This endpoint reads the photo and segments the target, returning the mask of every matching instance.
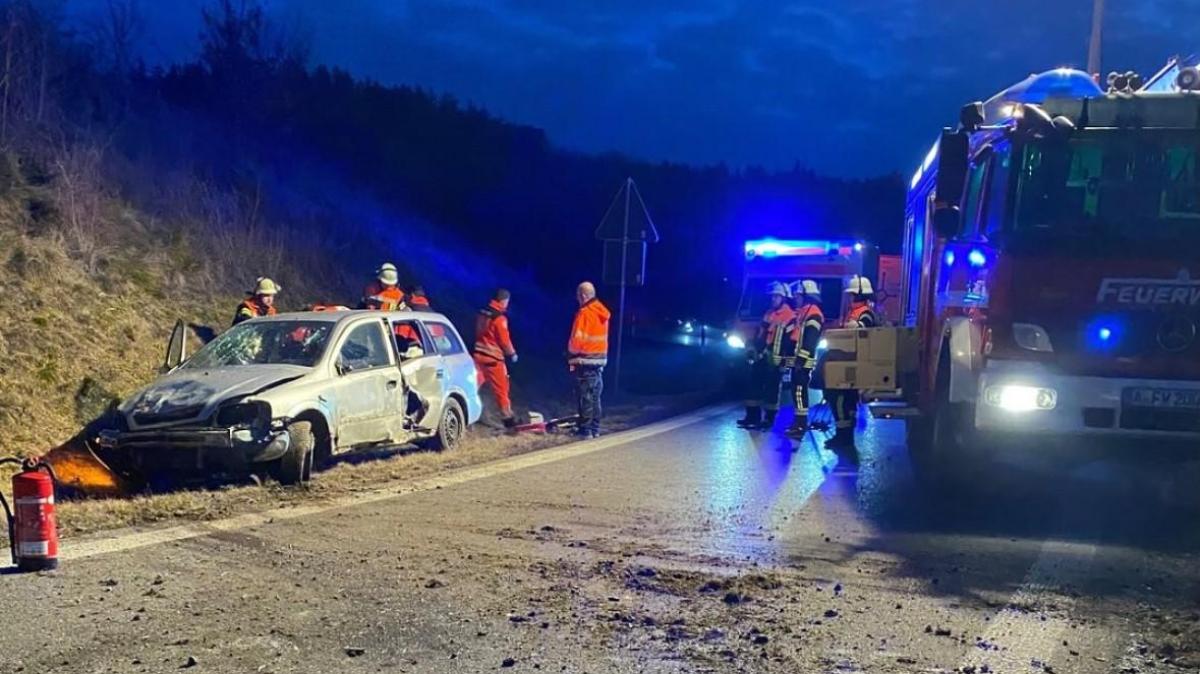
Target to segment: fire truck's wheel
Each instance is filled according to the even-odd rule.
[[[310,480],[314,461],[315,437],[312,427],[312,423],[308,421],[295,421],[288,425],[287,429],[290,437],[290,444],[286,453],[278,459],[275,465],[275,477],[281,484],[288,485],[300,484]]]

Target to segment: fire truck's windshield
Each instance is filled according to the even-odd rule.
[[[1200,188],[1196,164],[1200,132],[1152,131],[1126,132],[1086,131],[1067,141],[1045,141],[1026,145],[1021,159],[1014,228],[1016,233],[1082,236],[1095,240],[1200,240]]]

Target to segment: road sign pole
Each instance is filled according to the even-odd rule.
[[[627,277],[627,266],[628,258],[630,193],[632,189],[632,178],[627,178],[625,194],[623,229],[621,244],[621,258],[618,315],[618,325],[613,382],[614,391],[620,391],[621,358],[622,354]]]

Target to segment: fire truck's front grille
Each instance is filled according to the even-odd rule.
[[[1178,410],[1127,407],[1122,410],[1120,427],[1124,429],[1137,430],[1152,430],[1186,432],[1200,432],[1200,414],[1193,410]]]
[[[1086,427],[1093,428],[1111,429],[1114,426],[1116,417],[1115,410],[1111,408],[1091,407],[1083,409],[1083,420]]]

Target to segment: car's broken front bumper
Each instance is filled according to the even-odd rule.
[[[101,431],[99,438],[99,445],[119,463],[142,472],[162,471],[207,473],[245,470],[256,464],[270,462],[283,456],[290,447],[290,436],[286,430],[258,430],[250,428],[169,428],[120,431],[116,430]]]

